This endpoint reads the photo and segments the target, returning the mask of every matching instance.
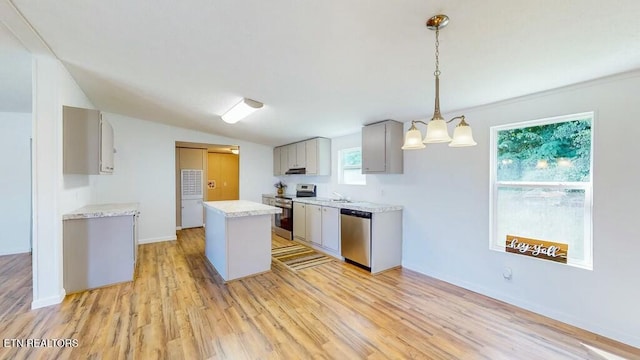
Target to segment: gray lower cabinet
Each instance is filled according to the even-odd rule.
[[[133,280],[137,253],[137,238],[136,219],[135,215],[115,216],[63,220],[63,236],[64,288],[67,294]]]

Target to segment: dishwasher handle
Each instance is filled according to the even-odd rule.
[[[372,214],[373,213],[364,211],[348,209],[342,208],[340,212],[343,215],[353,216],[355,217],[371,219],[372,218]]]

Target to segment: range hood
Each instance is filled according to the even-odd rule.
[[[291,168],[285,172],[286,175],[301,174],[306,174],[306,168]]]

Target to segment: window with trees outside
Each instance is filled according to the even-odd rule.
[[[358,185],[366,185],[366,175],[362,174],[362,162],[361,147],[344,149],[339,151],[339,183],[343,184]]]
[[[589,112],[491,128],[491,220],[490,249],[504,251],[507,234],[568,244],[567,264],[592,270],[592,139],[593,113]]]

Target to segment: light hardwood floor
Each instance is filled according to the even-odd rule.
[[[273,264],[271,272],[225,284],[204,258],[203,229],[192,229],[179,232],[178,241],[144,245],[140,246],[140,257],[135,282],[70,295],[59,305],[31,311],[22,306],[14,307],[5,295],[22,280],[3,282],[0,306],[0,338],[76,338],[79,344],[76,348],[0,348],[0,359],[38,358],[103,359],[324,359],[602,359],[580,344],[585,343],[629,359],[640,359],[640,350],[514,307],[405,269],[396,269],[373,276],[353,266],[336,261],[294,273],[277,263]],[[279,247],[292,243],[274,236],[273,247]]]

